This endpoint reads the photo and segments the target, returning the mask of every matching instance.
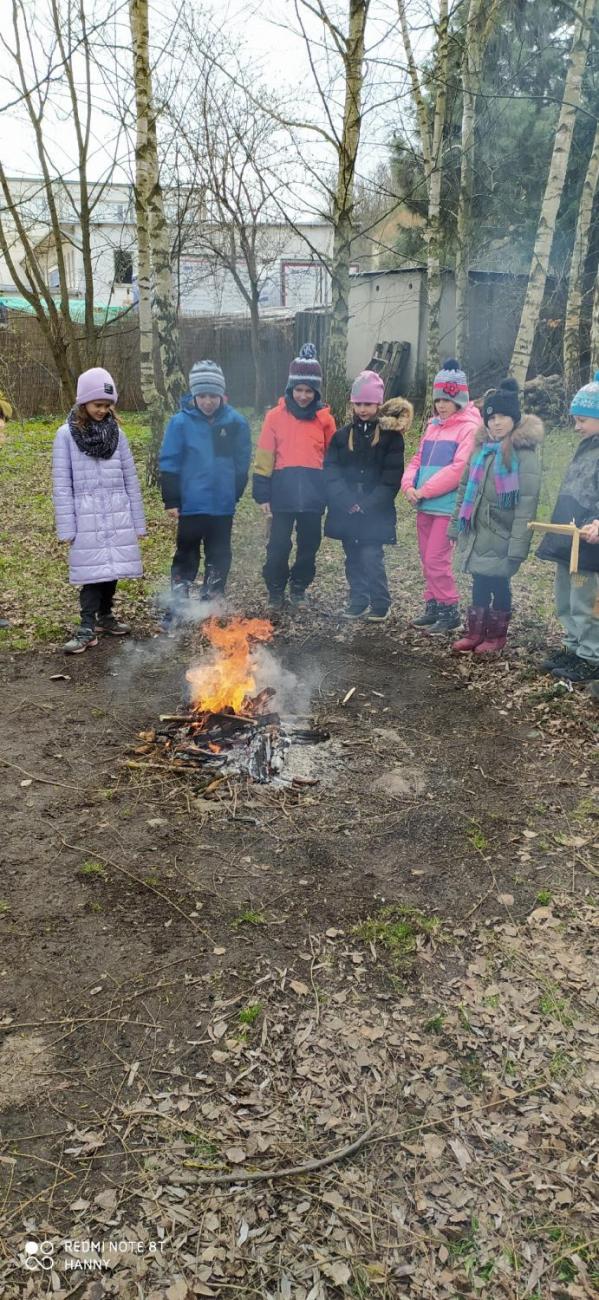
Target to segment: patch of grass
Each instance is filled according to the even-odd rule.
[[[353,928],[352,933],[366,943],[373,943],[384,949],[397,967],[402,967],[411,962],[417,949],[424,941],[440,934],[441,924],[438,917],[429,917],[416,909],[406,906],[394,905],[385,907],[376,917],[371,917]]]
[[[236,918],[231,922],[232,928],[238,928],[244,925],[259,926],[267,924],[266,916],[261,912],[250,908],[245,910]]]
[[[88,878],[96,878],[107,879],[107,874],[103,865],[99,862],[92,860],[88,860],[78,868],[76,874],[81,877]]]
[[[463,1083],[473,1092],[477,1092],[481,1090],[484,1082],[484,1072],[479,1058],[475,1052],[468,1052],[459,1067],[459,1076]]]
[[[259,1017],[263,1008],[262,1003],[258,1002],[249,1004],[239,1012],[238,1018],[241,1025],[246,1026],[250,1026],[254,1024]]]
[[[8,913],[10,909],[9,903],[5,900],[0,900],[0,916],[4,915]]]
[[[489,843],[484,833],[480,827],[473,823],[468,829],[466,833],[466,837],[474,849],[481,853],[485,852],[489,847]]]
[[[89,904],[89,911],[95,914],[102,913],[104,910],[103,904],[98,900],[92,900]]]
[[[543,906],[547,906],[551,903],[553,896],[552,891],[548,889],[541,889],[536,896],[536,902]]]
[[[486,995],[484,999],[484,1004],[489,1007],[493,1009],[497,1009],[500,1004],[500,994]]]
[[[573,1022],[570,1012],[570,1004],[568,999],[560,995],[560,991],[557,986],[548,984],[539,999],[538,1006],[540,1014],[556,1020],[565,1027],[571,1026]]]
[[[443,1031],[445,1019],[445,1015],[442,1011],[429,1018],[424,1024],[423,1027],[424,1032],[434,1034],[439,1034]]]
[[[161,883],[160,879],[157,875],[151,873],[142,878],[144,883],[149,886],[153,888],[159,887]]]

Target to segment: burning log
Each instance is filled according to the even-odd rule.
[[[203,625],[202,631],[211,643],[212,653],[197,666],[187,671],[191,700],[187,711],[161,715],[156,730],[140,733],[147,744],[133,752],[161,755],[165,766],[177,772],[203,770],[209,779],[204,794],[230,775],[243,774],[260,783],[270,781],[280,773],[291,741],[307,744],[329,739],[329,733],[316,728],[285,729],[278,713],[269,708],[277,689],[269,686],[253,694],[256,686],[252,642],[269,640],[274,628],[265,620],[246,620],[237,618],[224,625],[213,618]],[[148,761],[146,765],[153,768],[161,766],[157,761]]]

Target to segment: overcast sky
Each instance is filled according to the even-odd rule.
[[[294,0],[222,0],[213,7],[196,7],[197,22],[203,33],[226,34],[255,69],[255,75],[276,90],[291,95],[298,114],[323,114],[314,90],[306,44],[298,34]],[[397,28],[396,0],[372,0],[368,32],[371,83],[368,95],[370,109],[365,118],[362,135],[361,172],[368,175],[387,156],[387,144],[394,128],[401,127],[407,105],[403,68],[403,51]],[[5,50],[0,65],[0,147],[5,168],[14,175],[38,175],[40,170],[24,105],[2,112],[2,108],[16,96],[11,84],[11,61]],[[120,179],[131,175],[129,148],[109,102],[109,93],[98,75],[94,80],[94,115],[92,136],[95,146],[90,175],[101,177],[116,156],[121,164]],[[50,91],[54,109],[45,130],[50,141],[53,164],[57,173],[76,176],[76,152],[64,87],[57,78]],[[127,22],[127,5],[123,2],[117,24],[104,32],[107,49],[103,61],[109,70],[115,45],[120,45],[121,83],[126,83],[126,70],[130,61]],[[151,10],[151,37],[155,56],[172,30],[177,0],[167,0]],[[427,0],[411,0],[410,13],[414,28],[414,42],[420,60],[430,46],[430,22],[426,8]],[[162,77],[193,77],[193,55],[175,45],[172,55],[157,60]],[[35,0],[35,20],[32,27],[40,48],[48,48],[43,26],[46,0]],[[314,58],[322,58],[320,24],[308,16],[306,24],[312,40]],[[108,0],[86,0],[86,11],[97,16],[108,9]],[[327,0],[327,10],[339,17],[347,11],[347,0]],[[2,0],[4,41],[11,41],[8,18],[9,0]]]

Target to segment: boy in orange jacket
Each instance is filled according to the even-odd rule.
[[[253,498],[270,521],[270,532],[263,574],[269,592],[269,609],[283,609],[287,582],[292,605],[304,603],[306,589],[315,577],[315,560],[321,541],[321,522],[325,503],[323,466],[326,449],[335,431],[335,423],[328,407],[321,401],[322,373],[313,343],[301,347],[300,355],[292,361],[285,393],[276,406],[266,413],[256,452],[253,479]],[[294,526],[296,531],[296,557],[290,570],[289,563]]]

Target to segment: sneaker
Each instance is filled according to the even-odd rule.
[[[573,652],[565,649],[563,649],[549,656],[541,663],[541,671],[551,673],[557,669],[567,669],[573,667],[578,667],[579,660],[577,655]]]
[[[416,627],[428,627],[433,625],[437,620],[439,612],[439,606],[436,599],[426,600],[424,612],[417,618],[411,620],[411,626]]]
[[[461,626],[461,618],[459,612],[459,608],[457,604],[438,604],[437,620],[426,629],[429,635],[444,635]]]
[[[101,634],[115,636],[124,636],[129,634],[131,630],[129,625],[119,622],[113,613],[105,615],[98,615],[96,619],[96,631]]]
[[[359,605],[352,602],[350,602],[341,613],[341,617],[345,619],[352,620],[360,619],[366,615],[368,610],[368,604]]]
[[[391,612],[390,607],[383,609],[382,608],[372,607],[367,615],[367,621],[373,623],[379,623],[385,621],[389,618]]]
[[[94,629],[86,626],[82,626],[77,628],[72,637],[63,647],[64,652],[68,654],[79,654],[98,645],[98,638]]]
[[[306,604],[306,594],[305,590],[291,586],[289,593],[290,603],[294,606],[300,606]]]
[[[574,656],[576,663],[571,666],[554,667],[552,671],[553,676],[570,681],[574,684],[599,680],[599,662],[595,663],[584,659],[578,656]]]

